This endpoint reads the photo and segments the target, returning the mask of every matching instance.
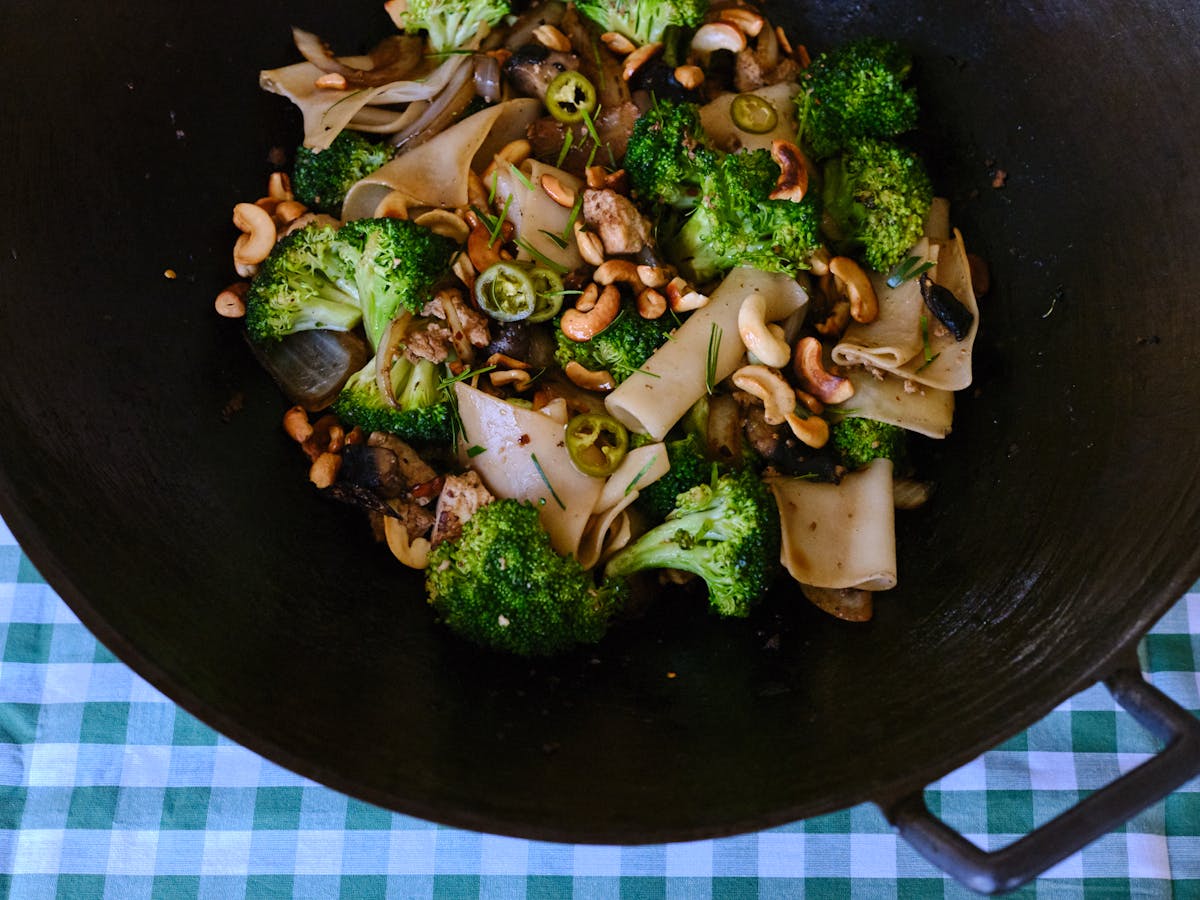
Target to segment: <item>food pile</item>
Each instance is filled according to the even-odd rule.
[[[920,506],[931,490],[913,471],[910,441],[947,436],[955,392],[970,384],[981,262],[968,254],[918,155],[901,143],[919,114],[909,55],[894,42],[870,37],[811,56],[752,5],[701,0],[550,0],[514,10],[503,0],[390,0],[384,6],[397,31],[364,56],[340,56],[310,31],[292,29],[302,62],[261,73],[261,86],[292,101],[303,115],[304,137],[290,167],[271,173],[266,197],[235,206],[237,282],[218,295],[217,312],[243,321],[254,352],[293,402],[283,426],[310,458],[310,481],[328,497],[364,508],[376,535],[402,564],[424,571],[432,610],[455,632],[485,647],[525,655],[552,654],[599,640],[645,588],[661,580],[691,586],[721,616],[746,617],[785,570],[815,604],[849,621],[870,618],[874,593],[896,585],[894,509]]]

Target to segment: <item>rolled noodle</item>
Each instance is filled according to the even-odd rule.
[[[748,92],[764,99],[774,108],[778,116],[775,127],[764,133],[753,133],[737,127],[731,114],[731,106],[738,94],[725,92],[700,109],[701,124],[716,146],[728,151],[763,149],[770,150],[773,141],[779,139],[795,143],[798,127],[795,116],[796,109],[795,96],[800,90],[795,82],[785,81]]]
[[[629,540],[632,532],[628,514],[624,511],[638,498],[641,489],[653,483],[669,471],[669,462],[664,444],[658,443],[638,448],[628,453],[618,468],[607,480],[581,540],[577,556],[585,568],[592,568]]]
[[[897,584],[897,574],[892,483],[892,462],[879,458],[863,469],[844,477],[840,484],[818,483],[806,479],[778,477],[767,479],[780,510],[782,537],[781,561],[793,578],[802,583],[827,588],[855,588],[873,591],[890,589]]]
[[[637,372],[619,385],[605,400],[610,413],[629,428],[661,440],[669,430],[706,391],[708,351],[716,325],[720,338],[716,354],[715,381],[723,380],[737,370],[745,355],[745,347],[738,333],[738,315],[743,299],[753,290],[766,297],[766,322],[783,320],[806,304],[809,295],[792,276],[739,267],[731,271],[710,296],[709,303],[692,314]]]
[[[572,464],[565,445],[563,425],[547,415],[508,403],[460,382],[455,387],[465,446],[483,448],[469,460],[489,490],[498,498],[524,500],[534,504],[557,552],[564,554],[576,554],[584,530],[605,485],[604,479],[584,475]]]
[[[952,392],[913,383],[906,390],[905,379],[887,373],[882,380],[863,368],[847,370],[846,374],[855,387],[855,394],[843,404],[828,407],[830,412],[864,417],[891,424],[934,438],[944,438],[951,432],[954,407],[954,396]]]
[[[936,282],[951,291],[975,316],[965,338],[959,342],[946,330],[937,328],[938,321],[929,313],[929,353],[932,358],[927,362],[924,352],[899,367],[896,373],[921,384],[949,391],[960,390],[971,385],[973,347],[979,324],[979,311],[971,279],[965,247],[960,230],[954,229],[952,239],[941,247],[936,272]]]
[[[895,288],[888,287],[886,274],[870,273],[870,279],[878,297],[879,314],[875,321],[868,324],[852,322],[832,352],[833,361],[840,365],[869,365],[890,371],[921,354],[923,346],[921,318],[927,311],[916,279],[907,280]],[[923,238],[912,250],[910,255],[918,256],[923,261],[937,262],[938,248]]]
[[[518,259],[528,259],[543,256],[571,271],[583,263],[571,229],[571,210],[552,199],[541,186],[542,175],[550,175],[566,188],[578,194],[583,190],[583,182],[569,173],[536,160],[527,160],[517,173],[510,164],[498,164],[495,179],[499,207],[508,209],[507,219],[513,224],[518,243]]]
[[[422,144],[400,155],[356,184],[348,191],[343,207],[343,219],[348,220],[370,217],[383,198],[393,191],[400,191],[409,198],[411,205],[462,209],[468,205],[467,184],[469,171],[476,167],[482,169],[498,150],[511,141],[524,136],[526,126],[545,109],[538,100],[523,98],[503,102],[487,108],[454,125]]]

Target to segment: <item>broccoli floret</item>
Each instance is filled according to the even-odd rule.
[[[703,578],[708,585],[710,605],[723,616],[745,616],[771,585],[777,571],[780,552],[780,528],[778,512],[773,496],[758,476],[750,470],[740,470],[720,476],[715,483],[698,486],[679,496],[676,506],[665,521],[616,554],[605,567],[606,578],[624,577],[646,569],[670,568],[690,572]]]
[[[838,453],[843,464],[850,470],[861,469],[876,458],[887,458],[898,464],[906,460],[907,446],[907,431],[897,426],[863,417],[850,416],[841,420],[831,427],[831,443]]]
[[[455,241],[405,219],[379,218],[355,220],[344,225],[338,233],[346,260],[352,263],[353,276],[361,301],[362,317],[366,335],[372,347],[377,347],[384,330],[393,318],[405,309],[417,314],[428,301],[437,282],[449,272],[451,260],[459,246]]]
[[[660,203],[682,210],[694,207],[700,195],[704,178],[716,165],[720,154],[711,147],[700,122],[698,105],[690,103],[659,100],[636,121],[628,142],[623,165],[629,176],[631,186],[640,198],[650,203]]]
[[[687,275],[702,283],[736,266],[744,265],[771,272],[792,273],[808,267],[808,258],[821,246],[819,205],[812,191],[799,202],[768,199],[780,175],[780,168],[765,149],[725,155],[705,179],[701,200],[667,248]]]
[[[823,159],[865,138],[891,138],[916,127],[918,104],[915,88],[904,86],[913,64],[910,55],[894,42],[873,37],[848,44],[817,57],[804,74],[804,88],[797,97],[801,139],[816,159]]]
[[[246,297],[246,324],[249,336],[255,343],[268,343],[300,331],[319,329],[346,331],[353,329],[361,320],[361,304],[352,266],[346,263],[337,228],[330,226],[311,225],[286,236],[276,244],[252,281]]]
[[[623,605],[627,592],[622,580],[607,580],[599,586],[574,557],[557,554],[534,506],[512,499],[501,499],[480,508],[465,524],[460,538],[440,543],[430,554],[425,583],[430,604],[451,629],[471,641],[490,648],[526,656],[556,654],[577,644],[598,642],[605,633],[611,618]]]
[[[402,354],[392,366],[391,379],[396,405],[390,403],[378,386],[376,361],[373,357],[364,368],[350,377],[333,403],[331,411],[348,427],[360,426],[366,433],[381,431],[394,434],[406,441],[448,444],[452,440],[454,411],[446,390],[442,386],[445,376],[444,366],[422,359],[414,362]]]
[[[865,139],[825,164],[823,195],[826,214],[824,224],[839,253],[857,256],[876,271],[886,272],[904,258],[922,234],[924,222],[933,198],[932,182],[919,156],[892,142]]]
[[[310,208],[340,217],[342,203],[349,188],[358,181],[375,171],[391,159],[395,151],[390,145],[372,140],[358,132],[342,130],[327,149],[316,151],[302,146],[297,149],[292,177],[292,185],[296,198]]]
[[[666,474],[649,485],[639,488],[638,508],[657,521],[663,520],[674,508],[679,495],[699,485],[708,483],[712,480],[714,464],[706,458],[703,440],[693,432],[681,438],[664,442],[670,468]]]
[[[640,369],[653,353],[668,339],[675,320],[666,317],[647,319],[638,314],[634,305],[626,300],[614,321],[605,329],[587,341],[578,342],[566,336],[558,326],[554,329],[557,345],[555,357],[562,368],[573,361],[592,371],[607,370],[618,384]]]
[[[412,35],[424,29],[428,35],[428,43],[433,53],[446,53],[464,48],[478,33],[481,26],[492,27],[511,11],[510,4],[504,0],[394,0],[388,6],[388,11],[397,25]]]
[[[672,25],[690,29],[699,25],[708,9],[708,0],[581,0],[577,4],[579,11],[599,27],[602,32],[619,32],[641,45],[661,42],[666,28]]]

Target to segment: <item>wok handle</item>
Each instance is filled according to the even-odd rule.
[[[1116,702],[1133,716],[1143,727],[1165,744],[1161,751],[1047,823],[1000,850],[985,852],[929,812],[922,788],[889,804],[881,804],[884,814],[905,841],[930,862],[971,889],[989,895],[1013,890],[1117,827],[1153,803],[1163,798],[1200,773],[1200,720],[1146,681],[1136,667],[1120,668],[1104,681]]]

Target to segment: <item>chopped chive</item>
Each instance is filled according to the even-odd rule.
[[[918,373],[923,370],[939,357],[940,353],[933,354],[930,343],[928,317],[925,315],[920,315],[920,326],[923,345],[923,351],[924,363],[914,372]]]
[[[452,376],[439,382],[438,389],[443,391],[457,383],[462,382],[487,373],[495,369],[495,366],[488,366],[478,369],[469,369],[463,372],[458,375]]]
[[[887,280],[888,287],[895,288],[905,282],[916,278],[933,267],[934,263],[930,261],[922,262],[919,256],[913,255],[900,262]]]
[[[583,191],[577,192],[576,198],[569,215],[566,225],[562,234],[563,239],[566,240],[572,232],[576,221],[577,221],[582,209],[583,199]]]
[[[657,454],[649,460],[635,476],[626,487],[624,494],[626,496],[633,491],[638,482],[653,465],[659,459]]]
[[[589,168],[593,165],[596,154],[599,148],[599,144],[593,144],[590,150],[588,158],[585,165],[585,169]]]
[[[485,452],[487,448],[476,445],[473,445],[466,450],[468,458],[473,458]]]
[[[557,168],[562,168],[565,159],[570,150],[574,140],[574,132],[571,130],[567,130],[566,135],[555,164]]]
[[[713,394],[716,382],[716,374],[720,345],[723,334],[721,327],[715,321],[711,326],[707,352],[705,382],[708,395]]]
[[[510,167],[514,175],[530,193],[535,190],[535,186],[523,172],[516,166],[510,163]]]
[[[566,274],[569,270],[567,267],[551,259],[531,245],[528,241],[518,238],[515,242],[519,248],[523,249],[539,262],[557,273],[561,275]]]
[[[539,232],[544,235],[553,242],[561,249],[567,249],[568,243],[566,239],[559,235],[551,232],[545,229],[539,229]]]
[[[530,457],[544,483],[549,490],[553,498],[564,511],[566,509],[565,505],[557,494],[540,463],[537,458],[536,454],[531,454]]]
[[[598,134],[592,114],[584,109],[583,116],[583,122],[592,140],[597,147],[601,145],[601,141]],[[600,110],[597,107],[597,112]]]
[[[507,219],[507,215],[511,205],[512,199],[511,193],[506,199],[504,206],[500,214],[495,220],[494,227],[489,230],[489,246],[495,245],[499,238],[503,223]]]
[[[488,200],[488,205],[491,206],[495,201],[498,191],[498,172],[494,171],[489,189]]]

